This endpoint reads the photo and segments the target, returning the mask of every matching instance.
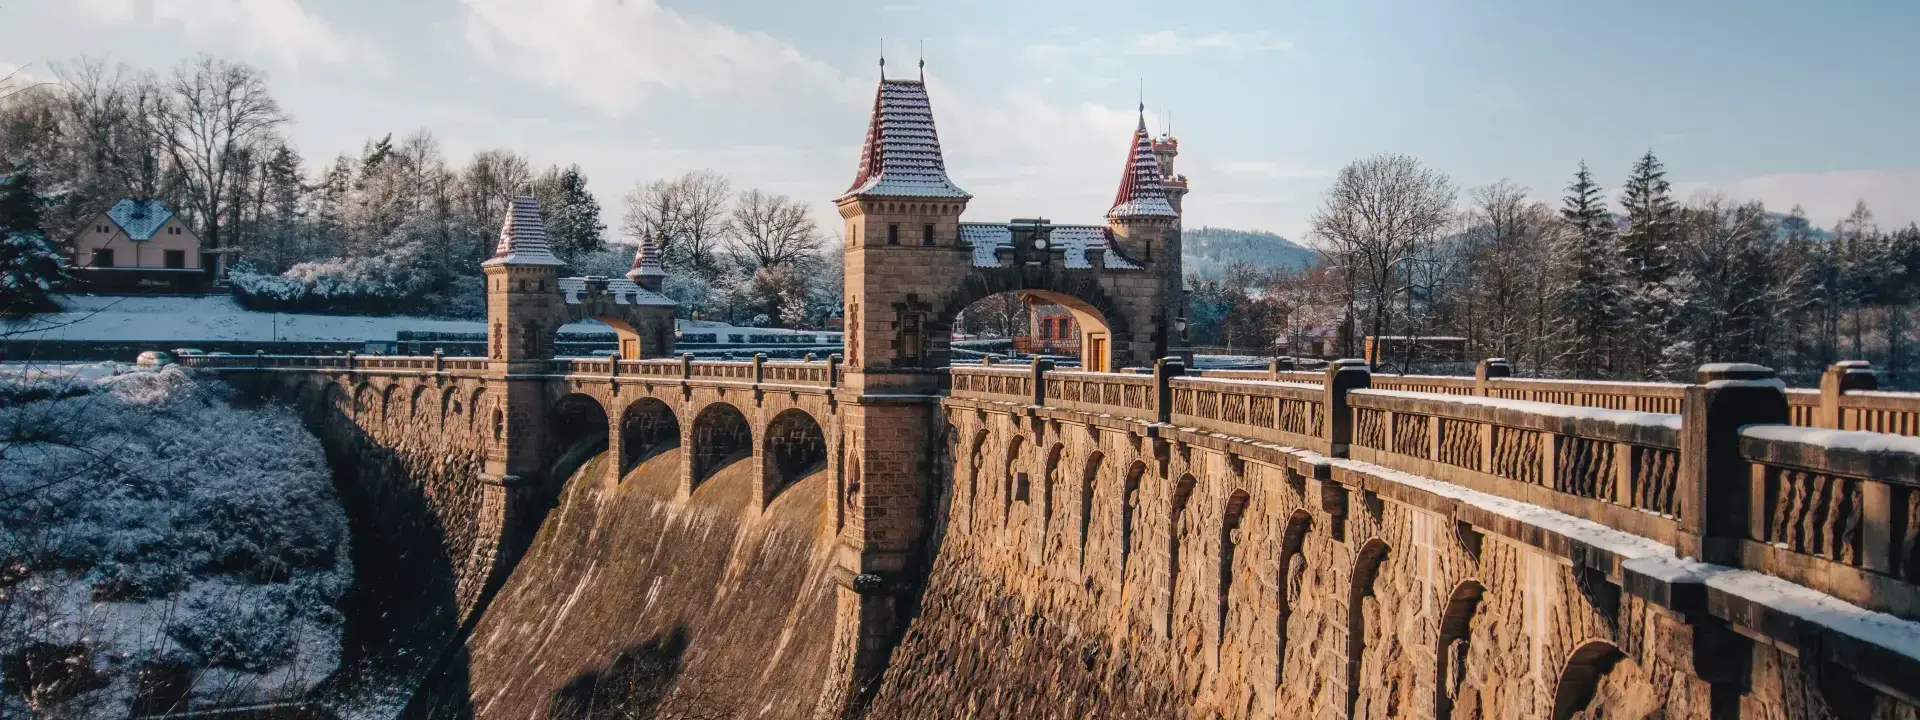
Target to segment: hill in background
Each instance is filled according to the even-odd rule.
[[[1211,279],[1219,279],[1229,265],[1239,260],[1263,267],[1280,266],[1299,269],[1315,262],[1317,253],[1276,234],[1263,231],[1248,231],[1208,227],[1183,231],[1183,260],[1186,272]]]

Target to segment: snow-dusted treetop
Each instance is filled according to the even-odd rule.
[[[918,80],[882,79],[877,92],[869,128],[853,184],[840,200],[856,197],[910,197],[966,199],[972,197],[952,182],[947,175],[924,82]]]
[[[482,263],[483,266],[513,265],[545,265],[562,266],[566,264],[554,255],[548,237],[546,226],[537,200],[529,194],[513,197],[511,208],[503,224],[494,257]]]
[[[1168,201],[1152,140],[1144,123],[1143,107],[1114,204],[1107,214],[1108,219],[1144,218],[1151,217],[1177,218],[1178,214]]]

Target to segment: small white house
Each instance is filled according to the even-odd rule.
[[[70,244],[73,249],[72,266],[75,278],[83,290],[98,292],[160,292],[197,293],[207,288],[218,269],[218,253],[202,251],[201,240],[188,224],[157,199],[125,198],[78,229]]]

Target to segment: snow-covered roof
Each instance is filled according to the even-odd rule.
[[[626,276],[628,280],[638,282],[641,277],[659,276],[664,277],[665,273],[660,249],[651,234],[645,234],[641,239],[633,264]]]
[[[676,305],[674,301],[660,293],[644,289],[632,280],[623,278],[610,278],[605,280],[607,292],[613,296],[616,305]],[[586,277],[567,277],[558,279],[557,284],[566,304],[580,304],[582,295],[586,292]]]
[[[150,240],[166,222],[175,217],[174,213],[157,199],[144,199],[124,198],[107,211],[106,215],[134,241],[143,241]]]
[[[1106,215],[1113,219],[1153,217],[1177,218],[1178,214],[1168,201],[1152,140],[1147,131],[1142,113],[1125,166],[1120,186],[1113,206]]]
[[[1088,250],[1105,250],[1103,269],[1132,270],[1144,269],[1112,250],[1109,243],[1109,229],[1104,226],[1086,225],[1052,225],[1049,230],[1050,242],[1065,251],[1065,267],[1069,269],[1093,269],[1088,257]],[[1012,246],[1012,230],[1009,225],[997,223],[960,223],[960,240],[972,247],[972,263],[974,267],[999,267],[999,261],[996,252],[998,248]]]
[[[925,85],[920,80],[883,79],[877,91],[873,111],[854,182],[842,198],[872,196],[924,197],[964,199],[972,197],[948,179]]]
[[[546,226],[537,200],[528,194],[514,197],[511,207],[503,223],[494,257],[482,263],[483,266],[507,265],[546,265],[561,266],[565,264],[553,254],[548,238]]]

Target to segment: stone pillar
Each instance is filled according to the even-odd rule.
[[[1332,457],[1346,457],[1353,430],[1353,413],[1347,402],[1347,393],[1352,390],[1370,388],[1370,368],[1364,360],[1354,359],[1335,360],[1327,366],[1323,388],[1322,438],[1327,446],[1323,449]]]
[[[1748,464],[1739,451],[1739,429],[1748,424],[1788,424],[1790,416],[1783,385],[1770,368],[1750,364],[1728,363],[1701,366],[1698,385],[1687,386],[1684,398],[1680,450],[1679,504],[1681,522],[1677,550],[1683,555],[1733,567],[1741,566],[1740,541],[1750,536],[1754,502],[1761,499]]]
[[[1493,396],[1491,379],[1512,377],[1513,370],[1509,361],[1503,358],[1491,358],[1480,361],[1476,367],[1475,376],[1476,385],[1475,394],[1484,397],[1489,397]]]
[[[1156,422],[1164,424],[1171,423],[1171,419],[1173,404],[1170,383],[1171,379],[1184,374],[1185,366],[1178,358],[1164,357],[1156,361],[1153,372],[1155,393]]]
[[[1816,427],[1828,429],[1843,429],[1844,419],[1840,406],[1841,399],[1846,392],[1856,390],[1877,390],[1877,379],[1868,362],[1856,360],[1836,362],[1827,368],[1820,379],[1820,402],[1815,419]]]

